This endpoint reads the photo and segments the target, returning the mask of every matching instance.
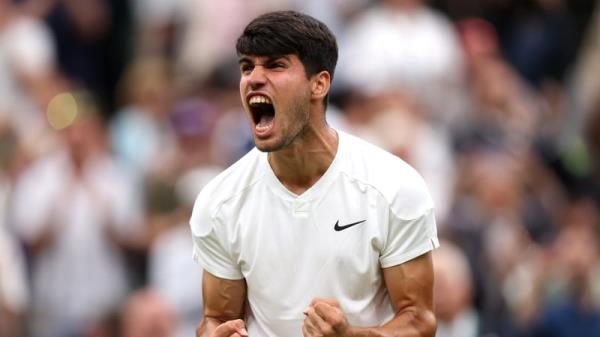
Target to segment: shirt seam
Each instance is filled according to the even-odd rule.
[[[350,175],[348,172],[342,171],[341,173],[346,176],[350,179],[361,183],[375,190],[382,198],[386,202],[389,209],[392,215],[394,215],[396,219],[403,221],[408,221],[415,220],[419,218],[433,210],[434,210],[434,207],[429,207],[425,208],[424,212],[419,214],[419,215],[414,217],[404,218],[398,215],[391,206],[392,202],[387,198],[381,190],[371,183],[365,181],[359,178]]]
[[[212,221],[214,221],[221,210],[222,206],[229,201],[237,197],[245,192],[249,189],[253,187],[257,184],[264,178],[265,174],[264,170],[256,179],[241,189],[230,195],[226,197],[222,198],[222,200],[218,202],[210,216]]]

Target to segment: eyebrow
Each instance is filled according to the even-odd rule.
[[[284,59],[289,62],[291,58],[287,55],[274,55],[272,56],[265,56],[266,58],[265,63],[269,63],[279,59]],[[247,63],[254,64],[251,57],[246,55],[239,57],[238,63],[241,64]]]

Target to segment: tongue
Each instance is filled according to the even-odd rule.
[[[257,127],[263,128],[268,127],[272,124],[274,118],[271,115],[263,114],[260,119],[259,124],[258,122]]]

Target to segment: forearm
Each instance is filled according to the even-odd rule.
[[[360,328],[351,327],[348,332],[349,332],[348,337],[434,337],[435,335],[437,324],[433,312],[426,310],[407,310],[396,315],[392,320],[380,327]]]
[[[196,337],[229,337],[235,333],[235,336],[248,336],[245,330],[244,315],[244,307],[246,296],[246,284],[244,279],[235,280],[223,279],[204,271],[202,284],[204,305],[204,316],[196,331]]]

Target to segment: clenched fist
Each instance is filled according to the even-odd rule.
[[[304,337],[319,337],[323,336],[340,337],[345,337],[349,336],[349,324],[345,315],[337,301],[333,299],[314,299],[308,307],[304,311],[305,317],[303,325],[303,333]]]

